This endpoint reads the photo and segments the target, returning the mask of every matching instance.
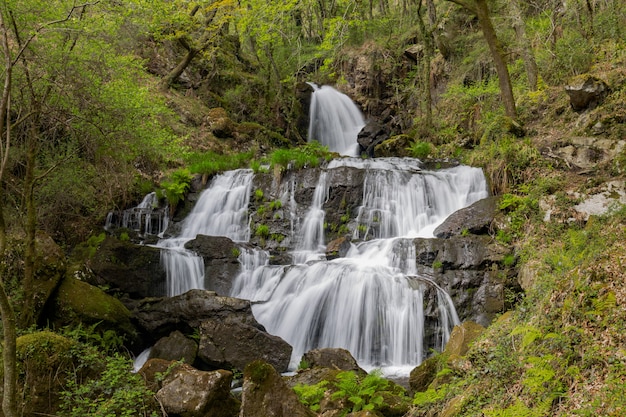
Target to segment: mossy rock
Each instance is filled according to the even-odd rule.
[[[410,372],[409,385],[411,393],[420,392],[425,392],[434,380],[437,374],[439,365],[439,360],[437,356],[432,356],[424,361]]]
[[[80,323],[89,325],[98,324],[97,329],[102,331],[113,330],[120,335],[124,335],[132,342],[136,336],[136,330],[130,321],[131,313],[120,301],[94,286],[71,277],[65,277],[57,291],[49,316],[53,325],[58,328],[76,325]]]
[[[34,412],[54,414],[60,403],[60,393],[64,388],[67,379],[74,375],[73,355],[72,351],[76,343],[72,340],[49,331],[43,331],[25,335],[17,338],[17,354],[19,378],[18,386],[24,391],[19,393],[24,399],[24,415],[30,415]]]
[[[444,351],[445,355],[450,356],[455,355],[464,356],[469,349],[470,344],[482,334],[486,329],[481,325],[471,321],[467,321],[459,325],[454,327]]]
[[[405,134],[394,136],[375,146],[374,151],[374,155],[377,157],[405,157],[410,155],[408,149],[412,141],[411,137]]]

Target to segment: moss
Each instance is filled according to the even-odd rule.
[[[271,365],[265,362],[261,361],[253,361],[247,365],[244,371],[244,378],[250,379],[253,382],[258,385],[264,384],[275,372]]]
[[[77,314],[81,316],[97,320],[102,320],[110,322],[116,322],[125,321],[130,318],[130,313],[126,307],[117,299],[108,295],[98,288],[84,282],[72,278],[66,277],[60,285],[57,297],[57,302],[64,313]]]

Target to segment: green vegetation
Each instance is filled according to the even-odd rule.
[[[185,169],[180,169],[172,173],[169,180],[161,182],[161,186],[169,203],[172,214],[181,200],[182,201],[190,187],[191,181],[193,178],[189,169],[183,168]]]
[[[277,149],[269,156],[269,160],[272,166],[278,166],[284,169],[290,168],[299,169],[306,167],[315,167],[319,166],[320,162],[324,160],[328,160],[332,158],[332,154],[328,150],[328,148],[322,145],[318,141],[313,141],[297,148],[285,149]]]

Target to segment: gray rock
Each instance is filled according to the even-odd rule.
[[[478,201],[467,207],[457,211],[451,215],[439,226],[434,231],[434,235],[439,238],[449,238],[452,236],[457,236],[467,232],[468,233],[479,235],[488,233],[491,225],[498,211],[498,197],[489,197]]]
[[[240,264],[238,260],[238,256],[239,250],[236,244],[230,239],[226,237],[217,236],[197,235],[195,239],[189,241],[185,244],[185,248],[194,252],[203,258],[205,270],[205,288],[224,295],[231,293],[232,281],[236,278],[240,271]]]
[[[600,105],[609,93],[611,88],[603,81],[591,76],[584,80],[573,85],[566,86],[565,89],[570,98],[570,104],[574,111],[580,112],[588,109],[592,109]]]
[[[172,361],[184,360],[184,363],[192,365],[195,361],[198,349],[198,346],[196,342],[188,338],[178,330],[176,330],[166,337],[159,339],[150,352],[149,359],[155,359],[155,358]]]
[[[348,350],[339,348],[322,348],[312,350],[305,353],[302,358],[302,361],[307,363],[310,368],[320,367],[348,371],[354,371],[361,374],[367,373],[361,368]]]
[[[369,121],[366,125],[358,134],[357,141],[361,148],[368,156],[373,157],[374,155],[374,148],[385,140],[389,138],[390,134],[384,126],[375,121]]]
[[[286,383],[272,366],[262,361],[256,361],[247,365],[244,371],[244,377],[240,417],[265,417],[269,416],[278,417],[313,417],[316,415],[300,402],[296,394]]]
[[[166,275],[160,264],[160,249],[148,246],[138,245],[108,237],[100,244],[95,254],[89,261],[89,266],[94,275],[89,279],[89,283],[95,285],[107,285],[128,294],[132,298],[138,299],[148,297],[163,296],[165,292]]]
[[[249,301],[230,297],[222,297],[211,291],[201,290],[192,290],[181,295],[169,298],[149,299],[143,300],[133,313],[133,317],[144,331],[157,339],[169,335],[171,331],[178,330],[187,334],[192,333],[193,329],[199,329],[202,322],[208,319],[225,320],[235,320],[243,324],[265,331],[264,327],[257,322],[253,315]]]
[[[224,417],[233,417],[237,415],[237,402],[230,394],[230,388],[232,380],[232,372],[222,370],[207,372],[197,370],[186,364],[183,364],[174,368],[164,381],[161,389],[157,391],[156,396],[167,415],[176,415],[188,417],[203,417],[207,416]]]
[[[212,319],[205,319],[200,326],[200,338],[198,356],[203,362],[214,368],[235,369],[244,369],[247,364],[256,360],[262,360],[272,365],[277,371],[282,372],[286,371],[288,367],[292,350],[291,346],[278,336],[271,335],[255,326],[248,324],[242,323],[233,317],[224,320]]]

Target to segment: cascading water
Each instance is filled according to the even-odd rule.
[[[133,208],[125,210],[120,214],[113,212],[109,212],[106,219],[105,230],[109,230],[115,227],[120,227],[136,231],[143,234],[160,235],[166,230],[169,223],[168,211],[166,206],[159,209],[159,202],[155,192],[151,192],[144,197],[140,204]]]
[[[359,109],[349,97],[330,86],[318,87],[311,83],[314,89],[312,96],[309,115],[310,119],[308,134],[308,141],[317,140],[323,145],[328,146],[329,150],[347,156],[356,156],[358,151],[357,136],[360,131],[365,125],[363,117]]]
[[[430,348],[441,349],[447,340],[450,330],[459,321],[448,294],[426,278],[416,276],[414,237],[432,237],[433,230],[451,213],[487,196],[487,188],[481,170],[464,166],[433,172],[421,171],[418,160],[398,159],[362,160],[355,158],[345,158],[332,161],[320,177],[311,206],[299,234],[303,237],[294,256],[295,265],[282,266],[268,265],[265,260],[245,269],[237,279],[231,295],[252,300],[255,317],[273,334],[279,335],[293,346],[292,367],[296,367],[303,353],[316,347],[341,347],[349,350],[364,368],[383,367],[386,373],[406,374],[411,368],[420,363]],[[319,230],[323,231],[324,213],[322,208],[327,190],[326,172],[345,166],[366,169],[363,202],[356,219],[355,238],[371,237],[375,239],[354,244],[344,258],[327,261],[310,261],[324,258],[324,246],[320,242]],[[437,326],[429,331],[431,337],[425,338],[424,298],[427,291],[435,289],[439,314]]]
[[[156,245],[162,249],[161,254],[161,262],[166,273],[168,296],[175,296],[190,290],[204,288],[204,263],[202,258],[184,248],[185,243],[201,234],[215,236],[225,236],[236,242],[244,242],[249,240],[248,213],[248,206],[253,175],[253,170],[235,170],[216,176],[209,187],[202,194],[191,212],[184,220],[179,236],[162,240]]]
[[[441,349],[447,341],[452,327],[459,321],[449,295],[427,277],[417,276],[413,238],[431,237],[434,229],[451,213],[487,196],[487,186],[481,170],[464,166],[437,171],[423,171],[418,160],[394,158],[363,160],[359,158],[335,159],[322,170],[307,215],[301,220],[294,217],[298,210],[294,196],[298,188],[297,179],[281,186],[280,198],[289,208],[293,247],[293,265],[270,265],[268,252],[243,246],[240,254],[241,272],[232,285],[231,296],[252,300],[254,317],[270,332],[285,339],[293,348],[291,367],[295,368],[306,350],[322,347],[339,347],[348,349],[364,368],[381,367],[385,373],[405,375],[426,356],[430,349]],[[201,258],[184,249],[184,244],[199,234],[226,236],[237,242],[246,242],[250,239],[248,207],[253,173],[248,170],[236,170],[219,175],[202,194],[191,214],[185,219],[179,237],[161,241],[162,261],[167,273],[169,295],[177,295],[190,289],[204,287],[204,270]],[[345,257],[326,261],[324,241],[325,204],[331,184],[327,183],[330,171],[348,167],[365,170],[362,203],[353,221],[353,242]],[[361,114],[350,109],[348,116],[341,116],[346,100],[355,108],[350,100],[329,87],[316,89],[312,102],[310,136],[340,153],[355,155],[356,135],[363,125]],[[434,302],[439,315],[426,317],[425,304]]]

